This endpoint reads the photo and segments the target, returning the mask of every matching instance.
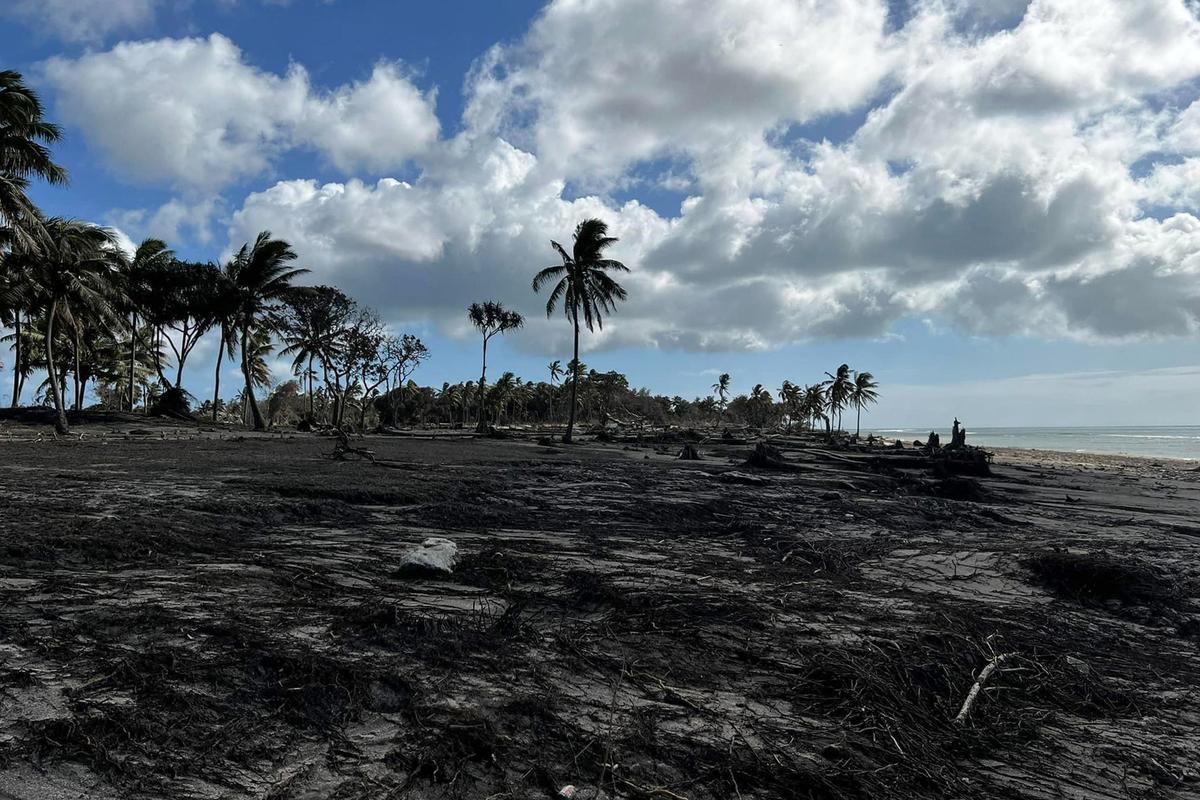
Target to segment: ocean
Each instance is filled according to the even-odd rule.
[[[968,443],[986,447],[1004,447],[1136,456],[1143,457],[1200,460],[1200,426],[1110,427],[1082,427],[972,428],[968,426]],[[907,444],[917,439],[924,441],[930,432],[928,428],[870,430],[878,436],[901,439]],[[950,441],[950,428],[936,428],[944,445]]]

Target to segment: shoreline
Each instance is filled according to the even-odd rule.
[[[1031,448],[989,448],[985,445],[981,445],[995,454],[997,461],[1001,463],[1084,468],[1092,469],[1112,467],[1142,469],[1149,467],[1165,468],[1174,471],[1200,471],[1200,459],[1193,459],[1125,454],[1098,453],[1087,451],[1082,452]]]

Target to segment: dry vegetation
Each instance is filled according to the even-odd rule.
[[[1110,464],[1102,471],[999,464],[986,479],[936,474],[914,456],[823,451],[816,442],[776,439],[788,469],[748,466],[749,442],[701,443],[699,461],[676,461],[680,441],[547,446],[524,440],[373,438],[349,441],[375,458],[333,460],[335,439],[310,436],[251,437],[129,423],[89,427],[82,441],[4,441],[4,533],[0,547],[0,797],[551,798],[573,784],[576,798],[1181,797],[1200,793],[1200,719],[1196,696],[1200,635],[1200,475],[1171,465]],[[434,534],[455,540],[464,557],[449,579],[406,577],[395,568],[404,549]],[[983,667],[1002,656],[961,723],[954,722]]]

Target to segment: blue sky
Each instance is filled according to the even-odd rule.
[[[568,326],[560,316],[546,322],[527,280],[583,215],[604,217],[622,239],[614,254],[631,265],[631,301],[589,344],[583,360],[665,394],[705,395],[716,371],[733,373],[735,389],[814,381],[843,361],[875,373],[885,390],[873,424],[928,426],[956,413],[977,425],[1195,423],[1200,379],[1200,104],[1200,23],[1184,0],[1097,3],[1045,0],[787,3],[770,0],[719,0],[702,16],[671,0],[398,3],[378,1],[16,0],[0,16],[5,66],[26,72],[68,134],[56,153],[73,176],[69,189],[33,189],[46,211],[113,224],[130,237],[160,236],[187,258],[215,260],[265,226],[292,241],[317,280],[342,285],[401,329],[422,335],[434,354],[416,378],[434,384],[477,377],[478,346],[461,315],[469,302],[493,296],[528,314],[532,325],[496,349],[490,367],[541,379],[550,359],[568,359]],[[211,346],[198,351],[185,385],[201,398],[211,387]],[[1144,401],[1148,381],[1162,402]]]

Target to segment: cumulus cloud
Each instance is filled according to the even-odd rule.
[[[595,346],[643,344],[694,349],[756,349],[812,337],[880,336],[905,315],[938,316],[964,332],[1102,338],[1191,334],[1198,328],[1196,239],[1190,214],[1193,160],[1161,167],[1140,182],[1129,173],[1134,161],[1188,144],[1195,110],[1158,109],[1148,102],[1200,77],[1200,23],[1180,0],[1096,3],[1050,0],[975,8],[969,3],[920,2],[902,26],[890,30],[886,6],[869,0],[816,3],[719,3],[699,18],[680,2],[551,3],[520,42],[486,53],[469,78],[464,132],[424,160],[425,174],[414,184],[282,184],[250,197],[234,219],[237,237],[275,222],[300,240],[316,265],[345,278],[388,276],[373,296],[453,323],[461,288],[525,299],[531,267],[545,261],[545,239],[564,236],[579,217],[598,213],[624,238],[617,255],[637,267],[631,299]],[[620,185],[645,161],[665,158],[683,167],[688,196],[676,215],[597,197],[565,200],[565,185]],[[865,116],[862,126],[843,143],[795,140],[793,127],[856,109]],[[1161,222],[1142,213],[1153,202],[1181,212]]]
[[[57,90],[59,114],[82,130],[113,169],[127,177],[144,181],[161,181],[188,188],[218,190],[241,178],[263,174],[287,148],[313,147],[341,171],[398,169],[438,138],[433,92],[422,93],[396,63],[378,63],[368,79],[324,93],[313,87],[303,66],[293,65],[284,76],[264,71],[250,64],[230,39],[215,33],[207,38],[167,39],[119,44],[107,51],[89,53],[74,59],[54,58],[44,65],[46,77]]]
[[[477,66],[469,80],[471,99],[465,118],[474,130],[503,132],[535,150],[547,170],[572,172],[577,177],[612,178],[633,162],[676,151],[689,155],[730,146],[786,122],[803,122],[856,108],[877,92],[893,61],[885,34],[888,7],[883,0],[826,0],[814,3],[790,3],[773,0],[719,0],[706,4],[703,14],[683,0],[661,0],[654,2],[556,2],[549,5],[518,44],[493,48]],[[538,120],[531,129],[522,123],[531,114]]]
[[[528,291],[532,271],[553,261],[549,238],[566,239],[580,218],[600,215],[622,239],[613,254],[631,265],[630,299],[590,347],[641,345],[708,350],[760,349],[811,338],[886,335],[899,319],[915,315],[972,334],[1110,339],[1194,335],[1200,327],[1200,224],[1195,191],[1200,140],[1200,19],[1186,0],[916,0],[898,17],[883,0],[713,0],[702,15],[684,0],[555,0],[519,40],[489,49],[466,78],[463,123],[452,138],[440,138],[432,91],[421,91],[401,65],[384,63],[359,82],[319,92],[299,65],[281,76],[258,70],[225,38],[149,41],[47,66],[64,105],[111,163],[145,179],[214,188],[269,171],[286,148],[313,147],[347,177],[327,184],[294,175],[249,194],[231,216],[231,246],[266,228],[292,241],[317,279],[337,283],[396,318],[432,320],[457,333],[466,301],[495,296],[538,317],[540,301]],[[558,321],[535,324],[523,347],[561,348],[566,332]],[[676,207],[627,201],[648,181],[681,194]],[[412,159],[407,181],[386,176]],[[114,100],[102,91],[129,80]]]

